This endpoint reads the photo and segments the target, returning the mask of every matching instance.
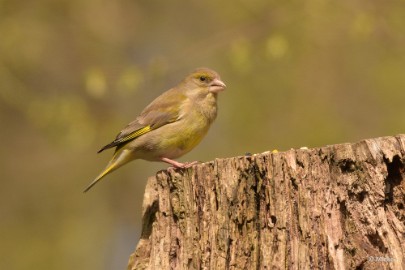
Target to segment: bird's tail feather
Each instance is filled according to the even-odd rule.
[[[108,164],[106,168],[96,177],[84,191],[85,194],[88,190],[89,190],[96,184],[104,177],[108,174],[117,169],[128,162],[128,156],[126,151],[123,152],[119,151],[121,152],[116,152],[111,160]]]

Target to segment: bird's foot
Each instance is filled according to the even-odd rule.
[[[182,168],[189,168],[193,166],[194,165],[195,165],[199,163],[199,161],[194,161],[192,162],[187,162],[183,163],[184,167]]]
[[[198,161],[188,162],[183,163],[173,160],[166,158],[161,158],[162,161],[167,163],[171,165],[175,168],[179,168],[184,169],[192,167],[194,165],[199,163]]]

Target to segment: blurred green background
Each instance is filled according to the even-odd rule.
[[[327,0],[291,1],[166,1],[48,0],[26,1],[0,0],[0,138],[2,142],[0,169],[1,187],[0,194],[0,269],[125,269],[129,255],[134,249],[140,234],[142,197],[147,177],[165,168],[167,164],[136,161],[113,173],[86,195],[81,192],[104,167],[113,151],[97,155],[95,151],[108,142],[154,98],[175,84],[196,67],[206,66],[217,70],[228,87],[219,97],[219,117],[202,144],[180,160],[208,160],[276,149],[280,151],[303,146],[314,147],[400,133],[405,131],[405,8],[404,1]]]

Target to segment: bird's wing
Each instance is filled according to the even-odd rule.
[[[119,133],[114,141],[106,145],[97,152],[99,153],[110,148],[117,146],[121,146],[146,133],[147,133],[164,125],[174,122],[179,119],[181,110],[181,105],[187,98],[184,94],[175,89],[171,89],[155,99],[152,103],[148,105],[137,119],[130,123]]]

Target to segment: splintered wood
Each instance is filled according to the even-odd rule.
[[[310,149],[294,149],[284,152],[274,152],[216,160],[184,170],[161,171],[154,177],[149,178],[145,193],[143,208],[143,231],[135,251],[130,258],[128,269],[306,269],[405,269],[405,135],[370,139],[352,144],[342,144]]]

